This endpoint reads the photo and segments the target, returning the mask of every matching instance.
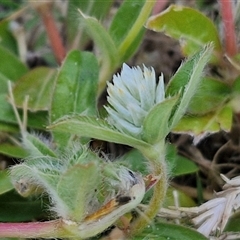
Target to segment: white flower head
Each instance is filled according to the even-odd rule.
[[[143,122],[146,116],[151,109],[157,104],[163,101],[165,98],[163,75],[160,76],[158,84],[156,83],[155,72],[153,68],[148,68],[143,65],[143,70],[139,66],[131,68],[126,64],[123,64],[121,74],[113,75],[113,83],[108,82],[108,87],[107,91],[109,96],[107,97],[108,103],[112,106],[105,106],[106,109],[109,115],[108,122],[116,127],[119,131],[130,134],[133,136],[137,137],[141,134]]]
[[[193,217],[192,220],[193,224],[198,227],[198,231],[207,237],[211,235],[222,234],[230,218],[235,211],[240,208],[240,176],[234,177],[236,178],[228,179],[225,175],[221,174],[222,179],[227,183],[223,187],[223,191],[216,193],[216,198],[210,200],[198,207],[188,208],[179,208],[177,209],[188,214],[186,216]]]

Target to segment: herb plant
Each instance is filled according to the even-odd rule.
[[[226,183],[216,197],[197,208],[178,208],[177,211],[194,216],[193,223],[199,226],[198,232],[188,227],[160,221],[156,216],[160,213],[166,198],[169,176],[197,171],[198,167],[187,159],[180,163],[176,161],[180,159],[176,154],[174,163],[168,159],[170,146],[165,141],[170,132],[181,132],[190,131],[194,134],[217,131],[221,129],[230,130],[233,115],[238,115],[236,104],[239,98],[239,69],[236,49],[227,44],[225,51],[213,22],[195,9],[174,5],[157,15],[150,17],[155,1],[123,1],[107,28],[99,20],[105,18],[113,1],[104,1],[101,6],[95,1],[69,1],[68,11],[64,17],[69,26],[64,45],[55,23],[53,12],[61,19],[53,10],[53,2],[41,3],[30,1],[15,13],[19,16],[29,10],[38,14],[43,21],[55,59],[49,53],[44,56],[50,67],[36,67],[30,70],[26,65],[27,55],[25,49],[24,33],[13,15],[0,21],[0,33],[1,37],[0,52],[4,59],[0,65],[0,77],[1,85],[0,96],[1,108],[0,119],[1,135],[8,140],[0,146],[0,153],[22,160],[0,172],[0,192],[4,199],[18,200],[22,205],[28,207],[30,214],[13,218],[14,214],[8,219],[3,213],[0,225],[0,237],[19,238],[63,238],[140,239],[160,237],[178,239],[180,235],[185,239],[205,239],[210,235],[216,236],[217,229],[222,233],[232,212],[232,204],[236,210],[239,205],[238,201],[239,183],[238,178],[229,179],[223,175],[218,174]],[[162,31],[180,41],[186,58],[165,87],[163,74],[156,78],[155,70],[144,65],[131,67],[125,63],[132,57],[143,40],[145,31],[144,23],[149,30]],[[112,161],[103,152],[90,149],[92,139],[130,146],[134,150],[119,159]],[[225,83],[211,76],[207,70],[211,65],[218,66],[226,77],[228,68],[234,72]],[[99,97],[107,89],[107,102],[102,109],[97,108]],[[91,38],[94,48],[92,52],[83,51]],[[228,64],[223,64],[223,53],[227,54]],[[72,15],[77,16],[78,24],[73,22]],[[41,210],[41,205],[47,206],[47,211]],[[204,32],[196,27],[205,26]],[[178,167],[184,163],[185,169]],[[229,205],[229,195],[233,199]],[[121,68],[120,72],[116,73],[117,68]],[[211,218],[204,218],[207,213]],[[134,157],[134,164],[130,161]],[[39,44],[36,40],[35,47]]]

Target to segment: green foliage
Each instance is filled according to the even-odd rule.
[[[109,30],[105,29],[97,20],[96,18],[90,17],[88,16],[79,9],[81,22],[86,28],[86,30],[91,37],[99,48],[102,54],[101,59],[101,64],[99,84],[99,94],[103,91],[106,85],[106,81],[108,81],[111,75],[123,62],[128,60],[136,51],[143,37],[144,31],[143,26],[149,15],[153,6],[154,1],[141,1],[143,0],[137,2],[125,1],[118,10],[113,20]]]
[[[194,132],[195,134],[199,134],[203,132],[216,132],[220,130],[224,130],[227,131],[231,128],[232,122],[232,118],[233,114],[232,109],[230,106],[226,106],[218,111],[209,113],[202,116],[187,115],[182,118],[180,122],[174,129],[177,132],[185,131],[188,132]]]
[[[179,85],[179,79],[184,79],[185,83],[185,88],[179,98],[175,97],[166,100],[155,106],[147,115],[143,123],[143,135],[140,140],[144,140],[148,143],[157,143],[162,141],[173,127],[176,125],[183,116],[186,111],[190,101],[194,94],[201,79],[201,74],[206,64],[211,53],[211,47],[206,47],[204,50],[196,54],[180,68],[172,80],[167,93],[172,96],[181,91],[173,86],[176,81]],[[109,126],[102,121],[103,120],[86,118],[85,116],[74,117],[76,116],[63,119],[53,124],[50,128],[57,131],[68,133],[75,133],[84,136],[88,136],[107,141],[110,141],[129,145],[139,149],[144,144],[127,135],[114,130]],[[169,125],[169,117],[171,120]],[[161,126],[159,126],[159,122],[161,122]],[[185,75],[187,71],[188,75]]]
[[[118,58],[117,48],[108,32],[95,18],[86,16],[81,12],[80,13],[81,21],[84,23],[89,34],[93,39],[94,40],[101,51],[102,55],[102,63],[103,65],[107,65],[108,68],[112,70],[115,69],[118,64]]]
[[[79,17],[79,14],[78,9],[80,9],[84,14],[89,16],[94,17],[100,21],[104,19],[108,13],[111,6],[113,2],[114,1],[110,0],[101,1],[100,5],[99,2],[95,1],[84,0],[82,1],[69,1],[67,16],[67,20],[66,18],[68,28],[67,29],[67,36],[68,44],[74,48],[78,49],[82,49],[88,42],[89,38],[88,34],[86,32],[87,29],[84,27],[84,23],[78,19],[78,21],[75,19]]]
[[[229,96],[231,93],[231,89],[229,85],[224,82],[217,79],[210,78],[204,77],[206,78],[203,78],[194,96],[189,106],[188,111],[190,114],[194,114],[203,115],[213,111],[213,110],[218,111],[223,107],[228,100]],[[204,100],[204,105],[200,103]]]
[[[165,158],[167,159],[168,167],[171,174],[171,176],[181,176],[186,174],[195,173],[199,170],[198,166],[189,159],[185,157],[178,155],[176,148],[172,145],[171,144],[167,144],[167,149]],[[146,159],[139,150],[133,149],[117,160],[126,165],[131,169],[137,172],[140,172],[147,176],[149,170],[150,169],[146,168],[146,164],[147,160]]]
[[[0,195],[0,206],[1,204],[0,213],[0,221],[3,222],[19,222],[30,221],[35,218],[43,217],[46,215],[46,211],[44,214],[44,206],[47,202],[46,200],[44,204],[43,199],[37,199],[33,200],[24,198],[19,195],[14,191],[9,191],[4,194]]]
[[[27,157],[29,153],[24,149],[23,150],[22,146],[17,146],[7,143],[3,144],[1,144],[0,147],[0,153],[9,157],[18,158],[22,159]],[[17,130],[16,131],[17,133]]]
[[[122,62],[123,62],[130,58],[135,52],[137,48],[140,44],[143,37],[145,31],[143,27],[148,16],[152,8],[154,1],[146,1],[142,0],[140,1],[124,1],[120,8],[117,12],[113,20],[110,27],[109,32],[116,46],[118,46],[118,53]]]
[[[9,22],[8,20],[4,20],[0,22],[0,28],[1,44],[2,46],[10,51],[15,54],[17,53],[17,46],[16,42],[9,29]]]
[[[56,157],[56,155],[52,149],[51,150],[51,146],[48,146],[47,143],[50,144],[50,141],[46,139],[45,138],[46,143],[43,142],[44,138],[43,136],[42,139],[42,140],[38,137],[31,134],[26,133],[23,137],[23,143],[25,148],[30,156],[34,157],[35,156],[45,156]]]
[[[140,236],[136,236],[135,238],[136,240],[145,239],[154,239],[165,240],[169,239],[176,240],[180,239],[189,240],[195,239],[202,240],[207,240],[207,238],[201,234],[196,231],[189,228],[174,224],[157,222],[159,223],[155,223],[151,228],[151,226],[145,230],[143,232]]]
[[[190,101],[194,95],[200,83],[200,82],[202,75],[203,70],[210,58],[212,51],[212,47],[211,46],[207,46],[201,51],[197,53],[181,67],[178,70],[172,79],[167,90],[167,94],[171,95],[175,94],[180,91],[182,91],[182,96],[179,101],[178,106],[173,115],[171,121],[170,129],[174,128],[183,116],[187,110],[189,105]],[[178,89],[174,87],[176,81],[179,86],[179,82],[183,79],[184,81],[185,82],[181,84],[182,88]]]
[[[31,189],[33,192],[40,188],[44,189],[50,196],[55,206],[54,207],[58,215],[79,222],[85,217],[90,199],[96,194],[94,189],[98,188],[96,184],[100,184],[99,177],[99,167],[97,164],[97,157],[93,154],[85,149],[71,149],[68,154],[67,152],[58,154],[52,152],[48,149],[47,145],[39,140],[37,143],[35,138],[30,137],[28,141],[24,143],[28,149],[34,149],[31,153],[31,158],[23,163],[24,164],[14,166],[11,170],[11,174],[14,184],[20,194],[26,195],[26,189]],[[24,189],[19,183],[24,181],[25,185]],[[67,154],[70,156],[61,157],[61,155],[65,155]],[[87,176],[91,176],[91,180],[90,182]],[[89,162],[85,161],[89,158]]]
[[[0,117],[0,121],[4,123],[9,124],[9,131],[11,132],[15,130],[17,126],[16,127],[17,122],[13,111],[11,105],[8,103],[6,94],[0,94],[0,102],[1,106]],[[37,129],[41,129],[42,131],[47,124],[47,112],[38,111],[40,112],[33,113],[29,112],[28,117],[28,126]]]
[[[96,235],[109,227],[124,214],[130,211],[140,203],[145,193],[143,176],[150,174],[158,180],[144,198],[149,208],[144,214],[131,222],[128,227],[134,233],[148,224],[148,220],[154,218],[162,204],[167,185],[164,166],[165,160],[172,177],[195,173],[199,170],[197,165],[188,159],[179,155],[173,146],[165,144],[165,138],[171,131],[182,132],[191,132],[197,134],[209,131],[213,132],[231,129],[233,111],[237,111],[240,92],[239,68],[223,64],[221,57],[223,49],[218,32],[213,22],[200,12],[187,7],[172,5],[165,11],[147,20],[155,1],[124,1],[117,10],[112,19],[108,21],[109,27],[105,27],[104,23],[113,4],[113,0],[98,2],[86,0],[82,1],[69,1],[66,16],[54,11],[59,22],[69,26],[65,33],[65,44],[67,54],[58,69],[53,67],[57,65],[51,54],[43,54],[45,61],[52,67],[35,67],[31,70],[20,59],[18,49],[19,43],[10,31],[11,18],[0,21],[0,54],[1,58],[0,69],[0,133],[5,142],[0,144],[0,153],[8,157],[22,159],[21,163],[10,168],[11,180],[7,170],[0,170],[0,221],[29,221],[46,216],[42,208],[43,195],[47,194],[50,200],[50,211],[58,217],[77,225],[77,231],[63,230],[61,237],[87,238]],[[113,74],[124,62],[129,61],[142,42],[145,32],[144,23],[148,28],[166,34],[180,41],[183,51],[187,58],[173,76],[166,88],[165,98],[160,102],[155,101],[150,107],[140,103],[135,106],[144,108],[131,112],[130,116],[141,121],[137,124],[142,133],[136,135],[123,131],[107,119],[99,119],[98,97],[106,87],[106,82],[112,79]],[[192,229],[177,225],[157,222],[133,239],[207,239]],[[130,146],[135,148],[113,163],[101,158],[88,147],[91,138]],[[120,103],[117,110],[124,108],[130,110],[132,103],[129,99],[139,103],[143,99],[148,100],[149,94],[145,92],[141,80],[143,74],[135,71],[137,89],[133,90],[129,78],[123,87],[119,82],[113,83],[122,91],[128,90],[136,98],[123,98],[121,94],[116,98]],[[14,104],[18,109],[20,121],[9,102],[8,81],[13,87]],[[47,42],[44,33],[32,44],[32,48],[38,49],[44,48]],[[205,69],[209,61],[221,70],[218,78]],[[34,17],[26,26],[28,30],[38,23],[38,18]],[[87,47],[91,39],[95,54],[81,50]],[[18,124],[23,126],[20,147]],[[39,130],[42,134],[27,133],[28,129]],[[23,196],[32,198],[24,199],[12,191],[13,187]],[[139,219],[146,222],[135,231]],[[126,119],[125,114],[117,114],[117,120]],[[192,203],[188,198],[185,202],[190,206]],[[30,97],[26,107],[26,96]],[[154,92],[158,95],[159,91],[154,88]],[[233,76],[229,77],[229,72],[233,72]]]
[[[79,222],[85,217],[86,211],[89,207],[87,206],[89,199],[93,199],[95,194],[94,188],[95,190],[100,180],[99,177],[98,166],[93,162],[86,165],[75,165],[70,168],[68,168],[67,172],[62,175],[60,180],[57,186],[59,196],[60,196],[67,205],[69,210],[69,217],[73,220]],[[88,177],[91,176],[91,179]]]
[[[4,170],[3,170],[1,171],[0,172],[0,195],[5,193],[13,189],[13,186],[10,179],[8,172]]]
[[[225,232],[236,232],[236,234],[239,230],[239,228],[240,218],[238,213],[234,214],[233,216],[228,223],[225,229]]]
[[[15,102],[17,107],[22,107],[26,96],[29,96],[28,105],[28,109],[33,112],[47,110],[49,110],[53,91],[54,81],[56,74],[56,70],[44,67],[39,67],[30,71],[18,80],[15,85],[13,91],[15,98]]]
[[[93,138],[116,143],[122,144],[126,144],[133,147],[138,148],[146,147],[150,146],[147,143],[120,132],[115,129],[110,125],[101,119],[91,117],[83,116],[72,116],[74,117],[69,117],[65,119],[61,119],[53,123],[49,128],[50,129],[57,132],[62,132],[76,134],[82,136],[87,136]]]
[[[177,198],[173,195],[177,195],[178,196],[179,204],[182,207],[186,207],[190,208],[192,207],[196,207],[196,202],[187,194],[182,191],[181,191],[170,186],[169,187],[166,194],[166,198],[164,203],[164,207],[168,208],[170,206],[174,206],[175,204],[175,200]],[[178,194],[175,194],[176,193]]]
[[[200,49],[206,44],[213,43],[214,48],[217,52],[221,50],[221,45],[219,36],[217,30],[212,21],[203,14],[194,9],[188,7],[173,5],[171,5],[168,9],[157,15],[150,18],[147,23],[147,28],[151,29],[155,31],[164,31],[168,35],[174,38],[179,39],[184,51],[187,55],[191,55]]]
[[[26,73],[27,73],[28,69],[25,64],[22,63],[19,58],[12,53],[7,49],[0,45],[0,55],[3,56],[0,67],[0,74],[12,81],[16,81],[18,79]],[[5,81],[4,79],[0,79],[1,81]],[[13,69],[13,65],[14,67],[14,72]]]
[[[77,50],[73,50],[73,51],[69,53],[64,62],[57,76],[55,86],[52,97],[52,101],[50,113],[50,121],[52,122],[66,115],[73,114],[77,114],[83,113],[86,115],[96,115],[96,97],[98,74],[98,65],[96,60],[94,56],[90,53],[85,52],[81,52]],[[59,146],[65,146],[68,142],[71,136],[68,133],[64,134],[59,134],[55,133],[54,136],[55,142],[59,144]]]
[[[16,165],[11,168],[11,178],[16,189],[22,196],[26,196],[46,192],[50,198],[53,205],[52,210],[60,217],[66,220],[70,220],[79,225],[76,229],[82,229],[76,233],[66,232],[67,236],[74,234],[83,238],[94,236],[110,226],[123,214],[135,207],[142,200],[145,190],[144,183],[140,187],[140,182],[143,182],[142,178],[135,174],[127,168],[115,163],[107,164],[94,153],[85,146],[75,144],[71,149],[65,147],[64,152],[57,149],[53,157],[47,145],[47,144],[30,137],[25,143],[27,149],[33,149],[30,156],[21,164]],[[106,200],[111,199],[116,199],[115,205],[118,198],[125,194],[123,198],[127,197],[127,201],[113,207],[108,210]],[[100,213],[105,207],[111,217],[105,214]],[[84,220],[93,213],[93,220]],[[99,210],[99,217],[95,216],[96,210]],[[133,189],[137,186],[137,191]],[[101,221],[97,220],[100,216]]]
[[[143,124],[143,139],[147,142],[152,144],[164,139],[169,132],[170,131],[169,126],[169,120],[173,110],[176,104],[179,99],[179,96],[175,96],[173,97],[168,99],[158,104],[154,107],[152,109],[148,114]]]
[[[59,71],[56,81],[51,109],[51,122],[65,115],[79,113],[83,113],[87,115],[96,115],[96,97],[98,74],[98,66],[97,62],[95,58],[91,53],[83,52],[82,53],[76,50],[70,52],[66,58]]]
[[[188,7],[173,5],[158,15],[150,17],[146,25],[148,28],[158,32],[163,32],[168,35],[179,40],[180,43],[184,52],[187,56],[191,56],[203,46],[207,44],[211,43],[214,51],[208,58],[210,57],[213,64],[219,64],[220,71],[223,75],[222,78],[208,75],[207,77],[203,77],[201,83],[192,85],[195,90],[187,88],[191,94],[195,94],[189,105],[182,102],[182,107],[178,108],[189,114],[184,116],[178,125],[173,129],[180,132],[184,131],[191,132],[195,134],[199,134],[206,131],[215,132],[221,129],[228,131],[231,126],[232,117],[233,113],[229,104],[230,100],[235,109],[236,104],[239,94],[235,90],[238,83],[237,79],[232,80],[234,79],[228,74],[229,70],[227,65],[221,65],[222,57],[222,51],[223,47],[217,30],[213,22],[203,14],[196,10]],[[175,94],[184,91],[183,86],[187,83],[195,64],[195,58],[184,63],[181,68],[182,72],[178,74],[179,70],[172,78],[167,88],[167,95]],[[235,78],[235,66],[231,66],[233,74],[231,75]],[[204,29],[198,29],[204,26]]]
[[[184,157],[177,154],[177,152],[176,148],[172,145],[168,144],[167,147],[166,159],[168,160],[169,167],[171,170],[172,177],[173,176],[180,176],[186,174],[197,172],[199,170],[196,164],[194,163],[190,160]]]

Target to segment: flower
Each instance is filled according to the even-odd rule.
[[[228,179],[225,175],[221,174],[222,179],[227,183],[223,187],[223,191],[216,193],[216,198],[210,200],[198,207],[188,208],[178,208],[178,210],[187,213],[187,216],[192,217],[192,221],[195,226],[197,226],[197,231],[208,237],[211,235],[215,235],[216,233],[221,234],[224,230],[230,218],[235,210],[239,209],[240,205],[240,175],[232,179]]]
[[[217,198],[210,200],[199,207],[199,215],[196,217],[192,219],[193,223],[197,226],[198,226],[198,232],[199,232],[206,236],[206,237],[210,235],[211,232],[216,232],[220,225],[222,221],[226,203],[227,202],[226,198],[221,197],[223,198]]]
[[[109,115],[107,121],[116,127],[120,131],[131,135],[137,137],[141,134],[143,122],[145,118],[151,109],[157,104],[163,101],[165,98],[163,75],[159,76],[159,84],[156,83],[155,72],[153,68],[148,68],[143,65],[143,71],[139,66],[131,68],[126,64],[123,64],[121,74],[113,75],[113,83],[108,82],[108,87],[107,91],[109,95],[107,99],[110,106],[104,106]]]

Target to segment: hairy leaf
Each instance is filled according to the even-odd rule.
[[[197,90],[199,85],[202,78],[204,68],[208,62],[212,53],[212,49],[211,45],[207,45],[204,49],[192,56],[186,63],[181,66],[171,80],[166,92],[170,95],[176,95],[181,89],[181,96],[178,104],[170,122],[170,130],[176,125],[186,112],[190,102]]]
[[[78,116],[73,116],[75,117],[70,117],[65,119],[61,119],[49,126],[48,128],[52,130],[53,131],[66,132],[79,135],[81,136],[85,136],[102,140],[132,146],[136,148],[149,147],[147,143],[125,134],[120,132],[119,131],[114,129],[104,121],[100,119],[92,118],[94,117]]]

